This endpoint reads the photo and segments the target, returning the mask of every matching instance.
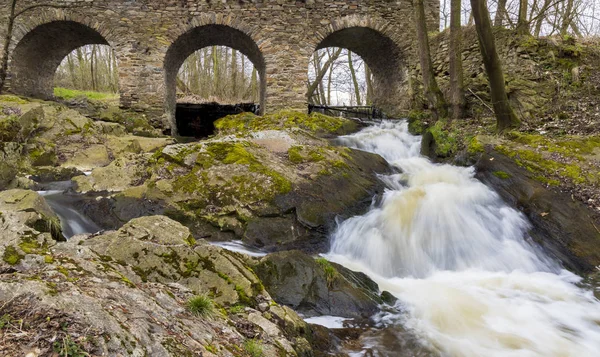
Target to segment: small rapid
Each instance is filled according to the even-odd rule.
[[[406,122],[385,121],[340,139],[344,145],[379,154],[402,173],[380,176],[387,187],[381,200],[364,215],[351,218],[341,223],[332,237],[332,245],[327,257],[351,269],[363,271],[376,281],[382,290],[387,290],[399,298],[398,312],[383,313],[376,318],[381,326],[400,326],[411,331],[434,355],[453,356],[600,356],[600,302],[594,298],[592,292],[575,286],[581,278],[563,269],[531,242],[528,236],[530,225],[523,214],[507,206],[496,193],[474,178],[474,169],[433,163],[419,155],[420,137],[409,134]],[[381,355],[403,355],[401,350],[396,354],[385,352]]]

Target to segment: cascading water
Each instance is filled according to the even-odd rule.
[[[387,121],[341,139],[344,145],[379,154],[403,173],[380,177],[388,187],[381,202],[363,216],[350,218],[342,223],[334,234],[328,258],[352,269],[366,272],[377,282],[382,290],[388,290],[399,298],[400,315],[382,313],[378,320],[385,325],[401,325],[417,335],[423,345],[442,356],[600,356],[600,304],[590,292],[573,285],[581,279],[563,269],[527,240],[528,222],[522,214],[504,204],[497,194],[475,179],[473,168],[434,164],[419,155],[420,137],[409,135],[407,123]],[[403,351],[391,354],[388,349],[383,355],[401,356]]]

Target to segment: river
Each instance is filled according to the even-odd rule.
[[[409,134],[406,122],[386,121],[340,139],[343,145],[379,154],[402,173],[380,176],[387,187],[382,199],[364,215],[351,218],[341,223],[333,235],[331,250],[326,257],[351,269],[364,272],[399,299],[395,310],[380,313],[375,319],[380,327],[387,327],[364,338],[365,351],[352,354],[356,356],[539,356],[600,356],[600,302],[594,298],[593,292],[576,286],[581,278],[561,268],[560,264],[547,256],[531,242],[527,234],[530,225],[523,214],[507,206],[496,193],[474,178],[474,169],[433,163],[419,155],[420,138]],[[407,344],[408,336],[416,336],[418,343]]]

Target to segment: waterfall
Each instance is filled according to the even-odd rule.
[[[419,155],[420,138],[409,134],[406,122],[386,121],[340,139],[344,145],[379,154],[402,173],[380,176],[387,187],[380,202],[364,215],[351,218],[341,223],[332,237],[332,245],[328,258],[352,269],[366,272],[385,290],[389,291],[399,299],[398,307],[401,313],[382,313],[378,318],[381,324],[397,324],[417,335],[423,344],[445,356],[600,356],[600,305],[591,292],[574,285],[582,279],[565,270],[529,241],[528,232],[530,225],[521,213],[507,206],[496,193],[474,178],[474,169],[433,163]]]

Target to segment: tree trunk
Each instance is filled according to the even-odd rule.
[[[361,104],[361,99],[359,87],[358,82],[355,71],[352,57],[352,53],[349,49],[348,52],[348,63],[350,71],[354,89],[356,101],[356,103],[359,107]]]
[[[306,96],[309,100],[312,97],[319,84],[323,79],[327,71],[323,70],[321,70],[321,72],[317,74],[315,81],[308,87]],[[325,64],[322,68],[329,68],[334,61],[338,58],[342,50],[340,47],[333,55],[329,57]]]
[[[505,88],[505,82],[501,63],[497,53],[488,10],[485,1],[477,0],[470,0],[475,21],[479,42],[480,50],[490,85],[492,102],[497,120],[497,127],[498,131],[503,131],[512,127],[518,127],[520,122],[509,103]]]
[[[543,23],[543,22],[546,17],[546,13],[551,4],[551,0],[544,0],[544,3],[541,8],[537,17],[535,25],[534,35],[535,37],[539,37]]]
[[[373,103],[373,85],[371,76],[371,72],[367,64],[366,63],[364,64],[365,70],[365,79],[367,91],[366,92],[367,97],[366,100],[366,104],[368,105],[372,105]]]
[[[417,29],[417,33],[419,48],[419,56],[424,87],[425,91],[425,95],[428,99],[432,110],[436,119],[448,117],[447,104],[440,89],[439,88],[433,72],[433,68],[431,58],[425,17],[423,0],[415,0],[413,3],[415,15],[415,21]]]
[[[462,52],[462,37],[461,14],[461,0],[451,0],[450,33],[449,62],[450,72],[450,100],[451,104],[452,118],[457,119],[464,117],[465,98],[464,94],[463,75],[463,70],[461,54]]]
[[[517,23],[517,33],[522,35],[530,33],[529,32],[529,27],[527,18],[529,17],[527,16],[528,10],[528,0],[520,0],[519,3],[519,11]],[[487,7],[486,10],[487,12]]]
[[[97,70],[95,67],[96,47],[96,45],[92,45],[92,49],[90,62],[91,80],[91,86],[93,91],[97,91],[98,89],[97,83],[96,80]]]
[[[496,27],[500,27],[503,25],[503,21],[506,16],[506,6],[507,0],[498,0],[498,4],[496,14],[495,13],[494,26]]]
[[[0,60],[0,93],[2,93],[7,75],[8,69],[9,49],[11,42],[14,25],[15,17],[15,12],[17,0],[12,0],[11,7],[11,11],[8,19],[6,35],[4,39],[4,44],[2,56]]]
[[[237,101],[239,101],[238,95],[237,78],[238,73],[237,62],[237,51],[234,49],[232,49],[231,70],[231,77],[232,93],[232,97]]]
[[[560,34],[561,36],[565,36],[573,19],[572,12],[573,14],[573,0],[567,0],[567,3],[565,11],[563,15],[562,22],[560,30]]]

